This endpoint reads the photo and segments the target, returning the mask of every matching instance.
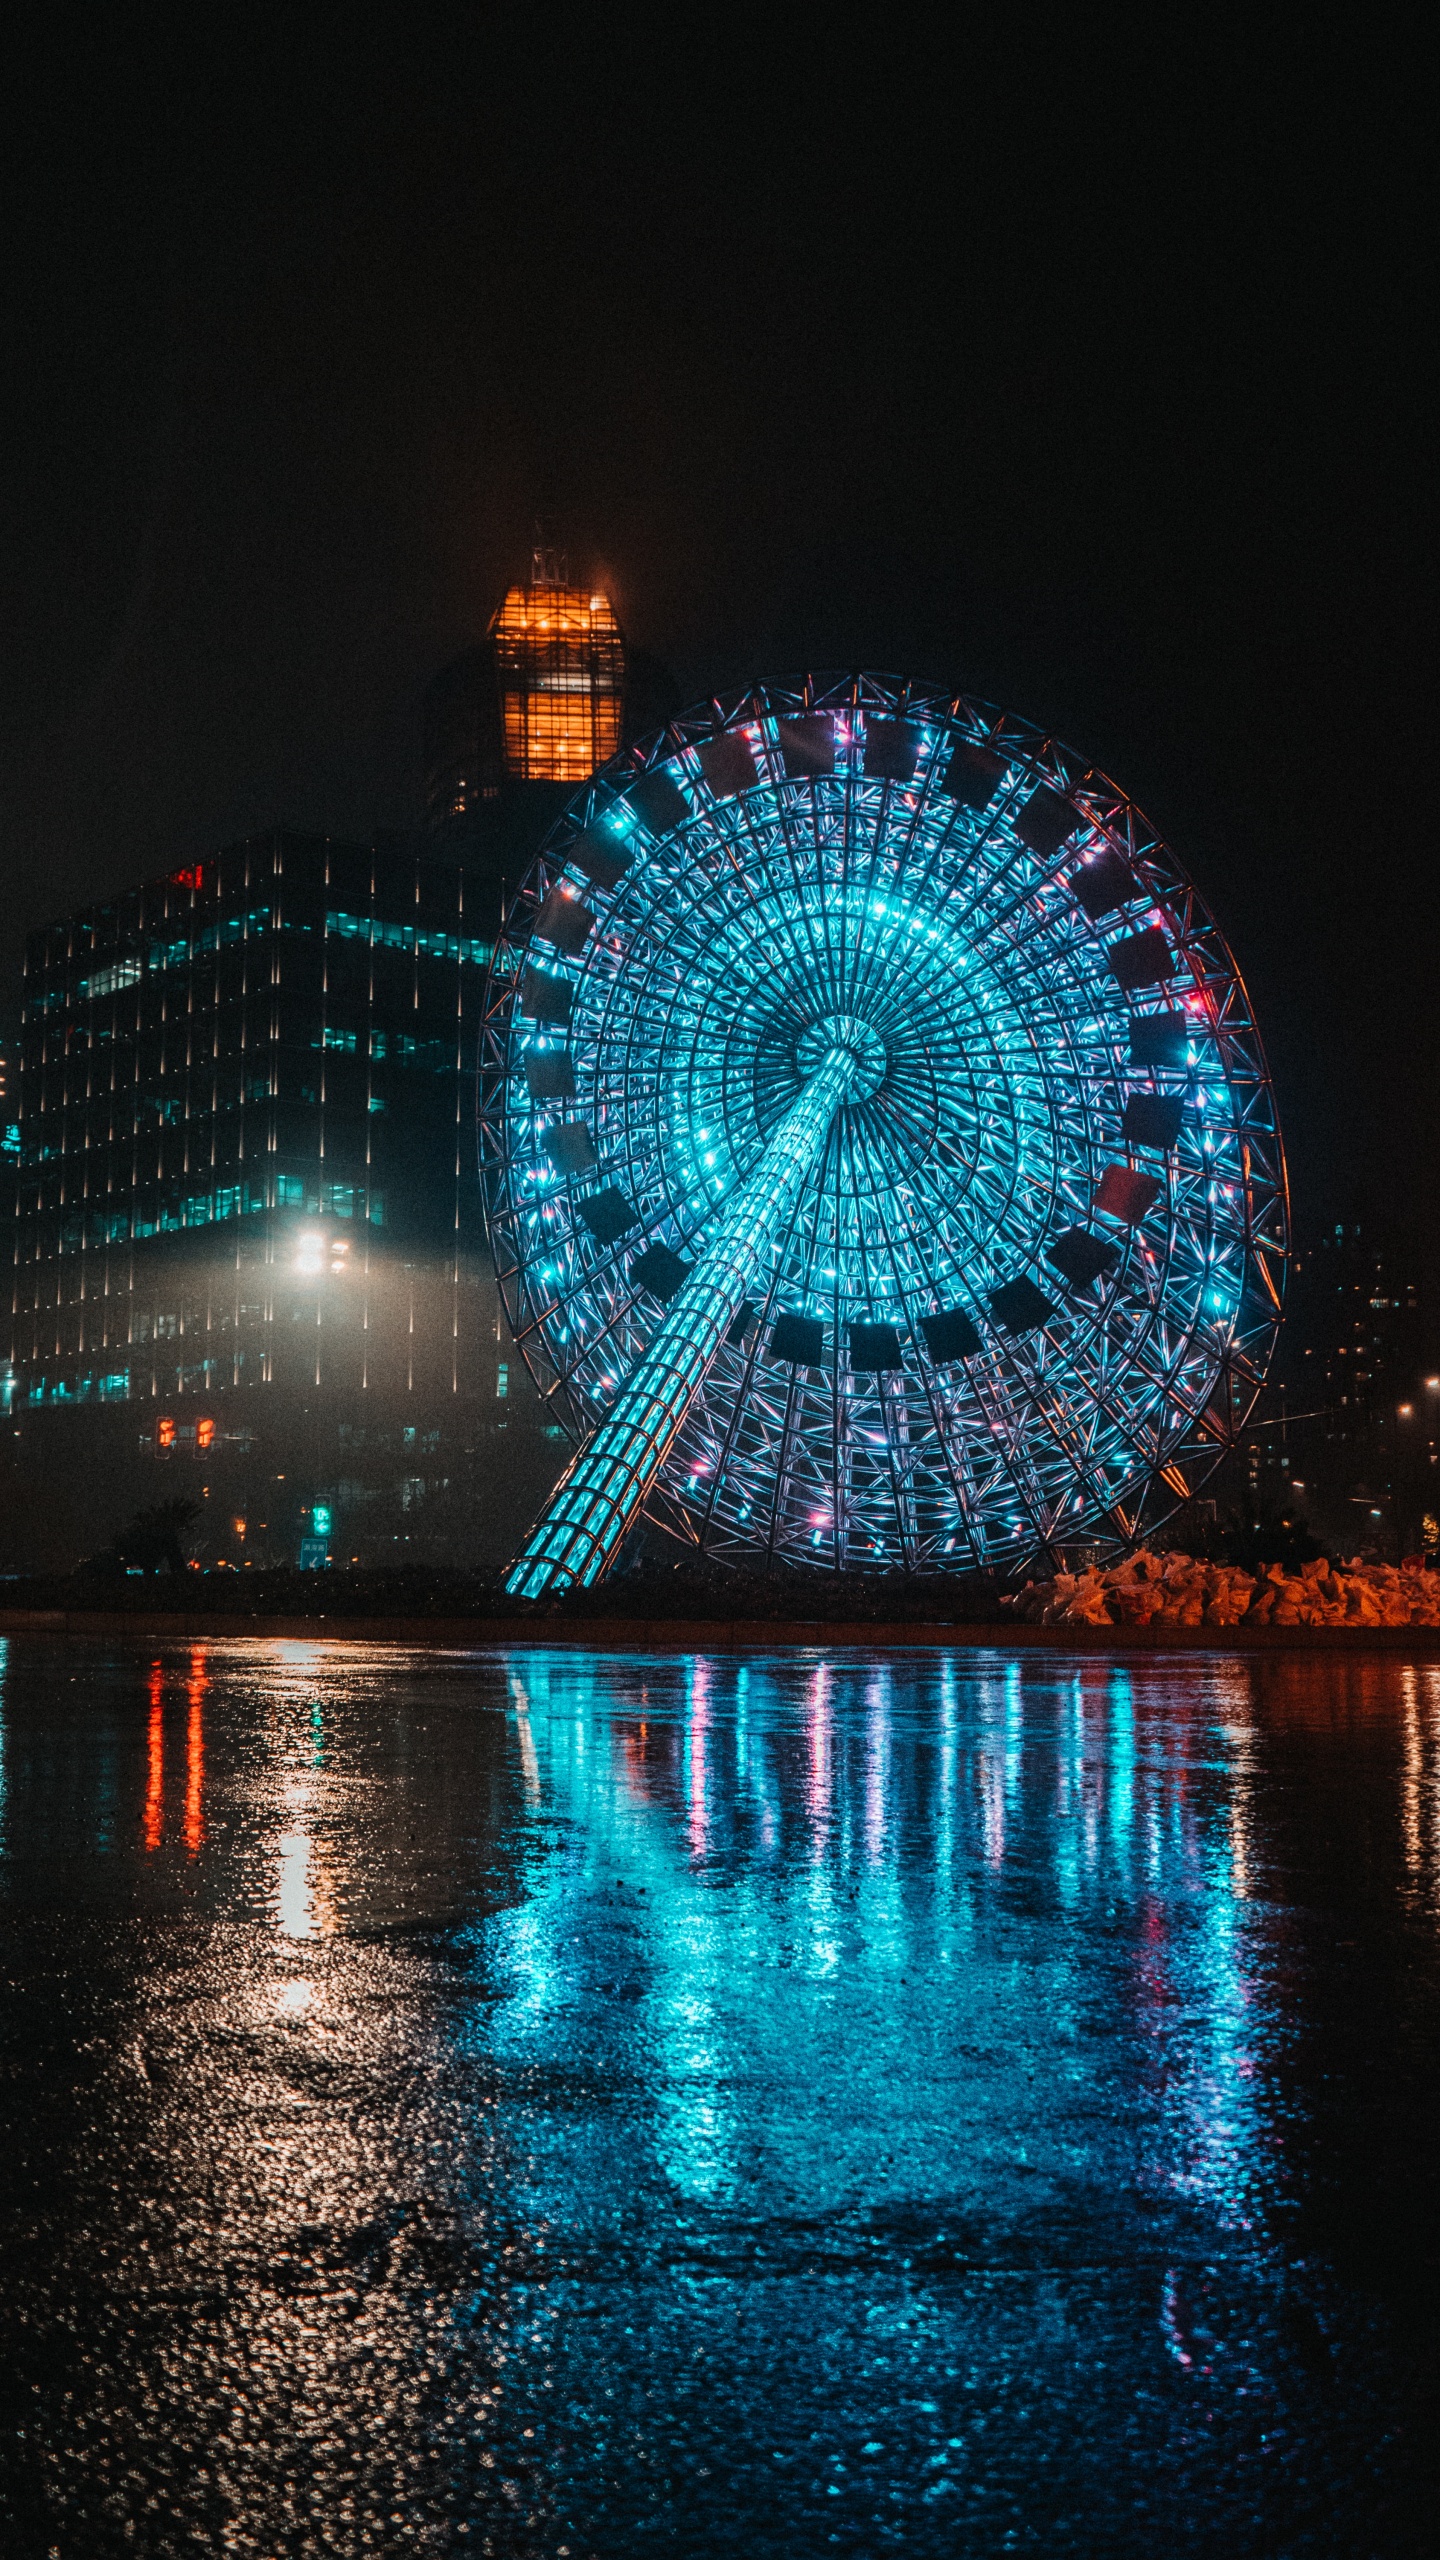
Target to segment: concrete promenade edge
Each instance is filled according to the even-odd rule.
[[[574,1620],[454,1617],[243,1616],[238,1613],[118,1612],[0,1609],[0,1635],[28,1633],[131,1637],[149,1643],[268,1639],[483,1649],[518,1647],[692,1653],[849,1648],[893,1650],[906,1647],[1001,1650],[1048,1649],[1101,1652],[1396,1652],[1440,1657],[1440,1627],[1259,1626],[1255,1627],[1070,1627],[1021,1624],[637,1619]]]

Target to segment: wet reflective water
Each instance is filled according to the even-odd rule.
[[[12,1640],[0,1692],[0,2173],[4,2258],[0,2513],[14,2555],[421,2552],[535,2554],[1373,2553],[1434,2548],[1440,2087],[1440,1671],[1386,1659],[902,1655],[709,1661],[226,1642],[166,1652]]]

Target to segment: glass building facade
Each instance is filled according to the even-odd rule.
[[[473,1174],[473,1013],[490,951],[467,927],[463,870],[422,860],[404,846],[367,848],[278,833],[239,845],[30,938],[21,1043],[14,1351],[19,1395],[29,1404],[206,1396],[276,1384],[460,1388],[480,1226]],[[412,1282],[423,1266],[428,1304],[420,1321]]]
[[[272,1560],[294,1560],[301,1496],[317,1500],[344,1545],[360,1521],[397,1517],[381,1544],[417,1546],[423,1510],[495,1457],[492,1433],[540,1415],[513,1395],[475,1173],[475,1035],[490,943],[473,926],[466,868],[397,839],[365,847],[278,831],[234,846],[31,936],[27,953],[11,1185],[15,1244],[9,1411],[29,1471],[75,1478],[74,1534],[83,1548],[122,1498],[86,1478],[139,1465],[132,1498],[157,1499],[155,1457],[201,1456],[226,1493],[233,1562],[254,1554],[262,1520]],[[201,1491],[168,1477],[158,1492]]]

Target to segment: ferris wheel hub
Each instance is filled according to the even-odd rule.
[[[796,1043],[795,1058],[797,1073],[807,1082],[818,1072],[829,1052],[838,1048],[849,1052],[854,1064],[845,1099],[851,1105],[869,1099],[882,1086],[889,1070],[889,1057],[884,1043],[874,1028],[857,1016],[837,1013],[824,1016],[809,1026]]]

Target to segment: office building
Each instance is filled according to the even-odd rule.
[[[484,1247],[475,1160],[475,1042],[489,944],[472,919],[466,868],[395,840],[368,847],[278,832],[230,848],[30,937],[18,1078],[12,1424],[30,1444],[23,1473],[66,1479],[76,1541],[95,1544],[126,1493],[156,1500],[154,1463],[193,1455],[224,1488],[225,1532],[208,1543],[235,1563],[262,1551],[289,1560],[316,1500],[348,1552],[404,1552],[436,1504],[499,1458],[493,1437],[522,1411]]]

